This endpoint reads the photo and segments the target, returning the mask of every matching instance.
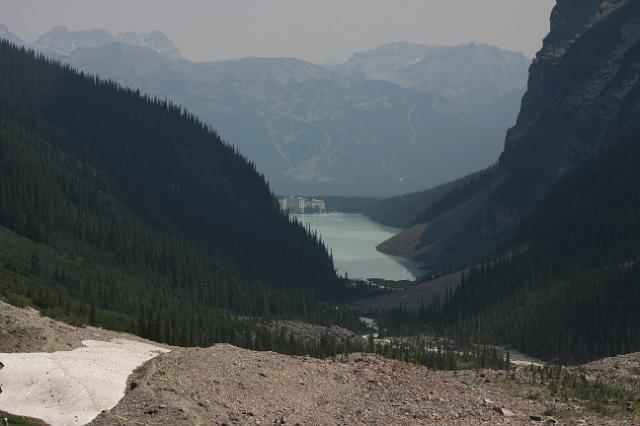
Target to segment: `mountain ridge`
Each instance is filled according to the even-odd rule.
[[[486,125],[510,127],[515,120],[520,99],[524,92],[530,60],[521,53],[508,51],[491,45],[473,42],[451,46],[434,46],[408,42],[400,42],[381,46],[364,52],[357,53],[344,63],[332,68],[358,78],[381,79],[393,82],[401,86],[438,94],[451,102],[462,112],[477,122]],[[486,110],[496,110],[491,115]]]
[[[0,39],[4,39],[17,46],[25,46],[26,44],[22,39],[10,31],[8,27],[0,22]]]
[[[172,59],[180,59],[182,58],[179,48],[168,39],[166,35],[159,31],[154,31],[148,34],[140,33],[138,34],[131,32],[120,33],[114,36],[109,31],[102,29],[98,29],[79,31],[71,31],[65,26],[57,26],[41,36],[34,42],[33,47],[40,50],[54,52],[63,56],[67,56],[79,48],[90,48],[101,47],[114,42],[119,42],[144,48],[161,54]]]

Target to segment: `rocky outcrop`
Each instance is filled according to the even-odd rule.
[[[544,197],[549,188],[568,174],[613,145],[637,126],[640,113],[637,102],[638,80],[640,73],[640,2],[625,0],[559,0],[551,15],[551,32],[547,37],[530,70],[529,84],[516,125],[508,132],[504,151],[500,159],[500,165],[510,176],[488,203],[485,225],[501,231],[512,232],[535,204]]]
[[[542,189],[598,153],[604,146],[615,141],[626,108],[637,83],[640,64],[638,57],[640,34],[640,2],[624,0],[559,0],[551,16],[551,31],[530,70],[529,85],[516,126],[508,132],[504,152],[501,157],[501,165],[515,175],[532,174],[536,185]]]

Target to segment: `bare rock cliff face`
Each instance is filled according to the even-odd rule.
[[[638,57],[640,34],[640,0],[559,0],[551,15],[551,31],[531,68],[528,88],[517,123],[508,133],[504,152],[501,157],[501,165],[516,176],[527,172],[540,190],[593,156],[601,149],[615,140],[621,126],[626,126],[623,117],[637,84],[639,62]]]
[[[500,159],[500,165],[510,176],[491,198],[484,211],[486,220],[482,222],[483,233],[495,231],[508,238],[533,206],[544,197],[549,188],[569,173],[628,135],[637,134],[640,115],[638,101],[640,66],[640,0],[559,0],[551,15],[551,30],[531,67],[528,86],[516,125],[508,132],[504,151]]]

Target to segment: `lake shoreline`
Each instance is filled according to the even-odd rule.
[[[421,265],[408,259],[388,255],[378,250],[377,246],[403,230],[390,227],[377,223],[364,215],[355,213],[330,212],[328,213],[315,213],[307,214],[293,213],[289,215],[304,225],[317,232],[333,256],[335,265],[340,275],[347,275],[351,278],[360,279],[382,279],[392,281],[413,281],[422,274]]]

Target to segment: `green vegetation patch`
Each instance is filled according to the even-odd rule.
[[[47,424],[38,420],[26,418],[27,417],[18,416],[2,412],[0,412],[0,418],[6,417],[8,420],[10,425],[36,426],[42,426]]]
[[[547,404],[545,415],[556,415],[564,417],[570,417],[577,407],[589,412],[608,417],[622,417],[636,413],[640,410],[639,396],[623,387],[588,377],[582,369],[557,366],[548,366],[542,367],[530,366],[507,376],[502,383],[503,388],[513,394],[527,399],[540,401]]]

